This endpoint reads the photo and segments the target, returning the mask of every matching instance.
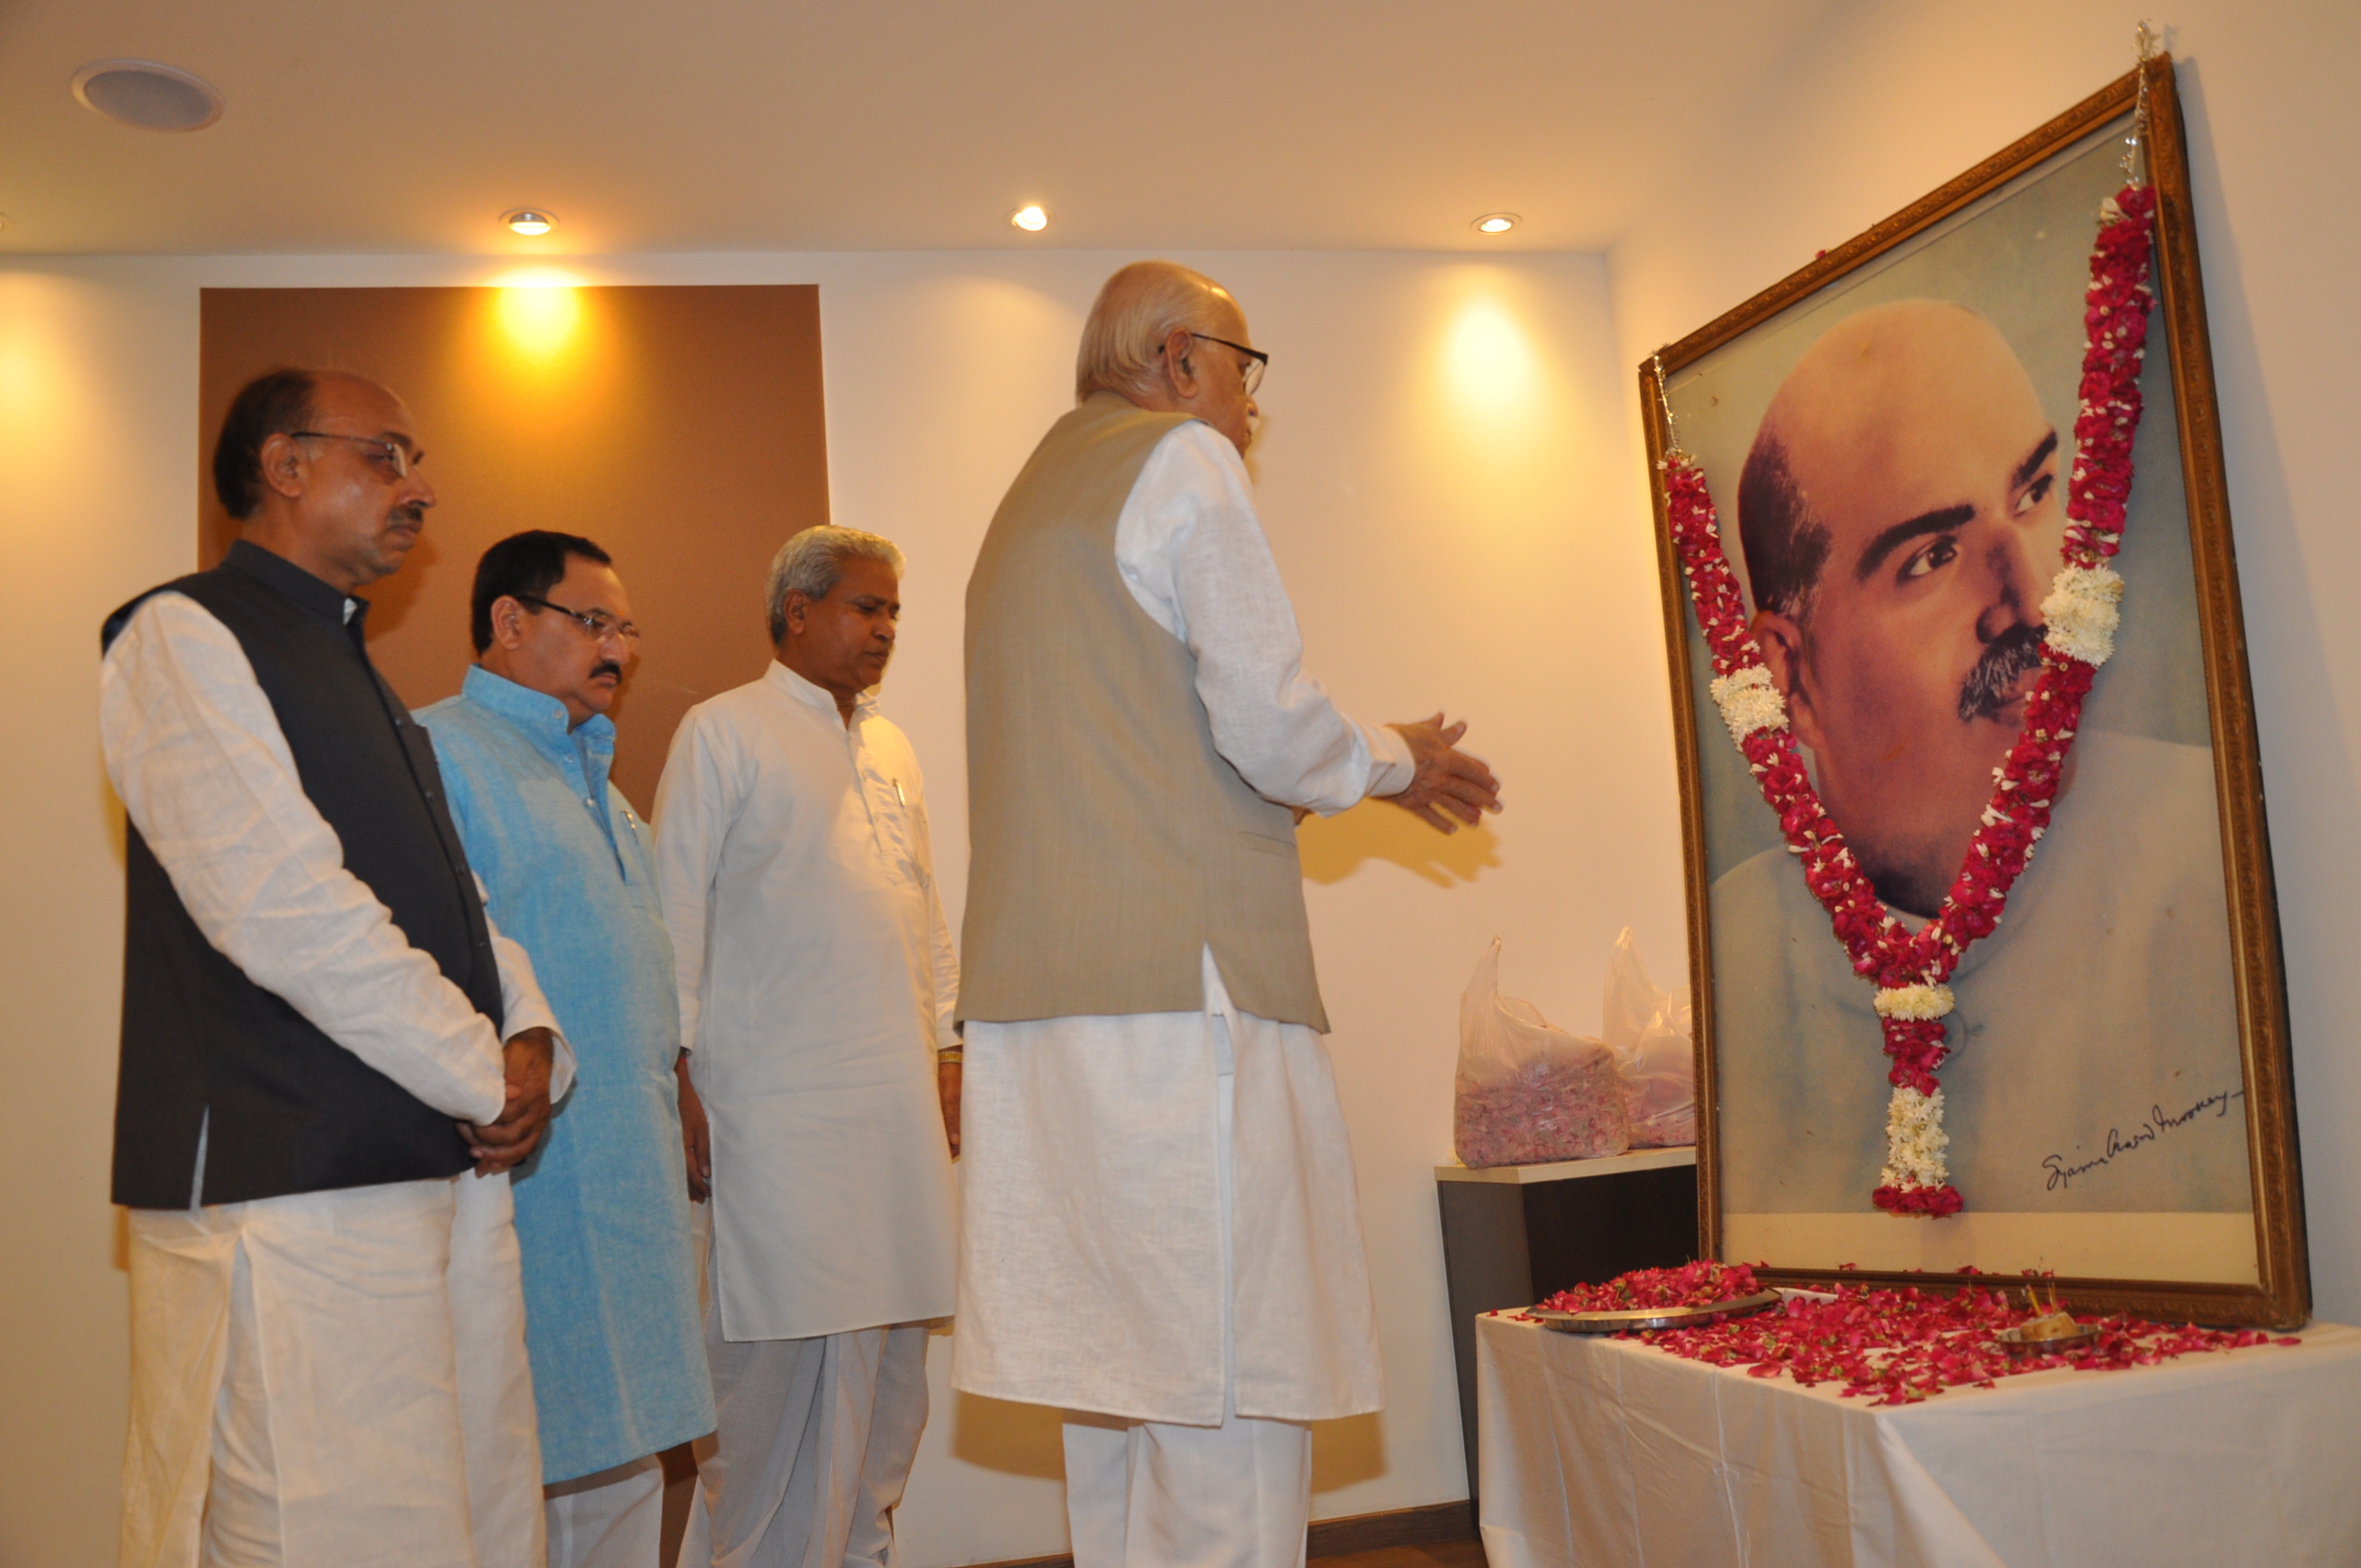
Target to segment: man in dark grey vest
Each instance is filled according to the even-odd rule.
[[[1382,1391],[1348,1143],[1327,1055],[1293,828],[1301,816],[1384,795],[1445,832],[1499,808],[1497,782],[1442,719],[1373,729],[1345,717],[1301,670],[1301,641],[1255,511],[1244,461],[1263,366],[1235,299],[1210,280],[1169,262],[1142,262],[1109,280],[1084,326],[1074,409],[1046,435],[994,515],[969,587],[966,620],[972,854],[958,1014],[965,1027],[961,1255],[954,1380],[966,1392],[1064,1408],[1068,1502],[1076,1568],[1291,1568],[1301,1561],[1310,1498],[1311,1422],[1378,1409]]]
[[[133,1370],[122,1539],[126,1564],[216,1563],[479,1568],[542,1561],[540,1478],[509,1189],[505,1169],[532,1154],[572,1065],[522,950],[492,930],[445,798],[431,743],[368,659],[359,587],[399,568],[434,501],[408,411],[387,389],[354,377],[281,370],[253,382],[232,403],[214,458],[214,487],[245,533],[220,565],[143,594],[107,620],[100,727],[106,767],[128,816],[124,1014],[114,1162],[114,1200],[128,1208]]]

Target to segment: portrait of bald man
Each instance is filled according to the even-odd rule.
[[[1823,798],[1886,905],[1914,929],[1937,912],[1960,869],[2040,666],[2041,602],[2059,565],[2072,431],[2055,427],[2020,356],[1990,319],[1948,300],[1903,299],[1854,311],[1810,344],[1769,400],[1738,479],[1736,512],[1757,637]],[[2219,824],[2211,749],[2106,729],[2088,713],[2052,822],[1996,931],[1970,948],[1957,971],[1945,1089],[1952,1180],[1979,1213],[2248,1212],[2251,1202]],[[1872,998],[1784,844],[1732,866],[1712,886],[1725,1210],[1743,1213],[1864,1213],[1883,1157],[1888,1082]],[[2126,621],[2141,614],[2141,582],[2127,572]]]

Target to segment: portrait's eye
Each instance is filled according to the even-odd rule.
[[[1899,580],[1905,582],[1926,576],[1954,560],[1958,554],[1957,536],[1949,534],[1938,535],[1925,549],[1913,554],[1904,563],[1898,575]]]
[[[2015,509],[2015,514],[2022,516],[2037,507],[2048,499],[2057,480],[2054,472],[2044,472],[2033,480],[2020,496]]]

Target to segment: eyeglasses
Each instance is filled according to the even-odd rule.
[[[642,637],[641,629],[633,622],[618,620],[602,610],[579,611],[530,595],[519,593],[510,596],[529,606],[552,611],[569,618],[581,627],[594,641],[603,641],[611,637],[619,637],[635,645]]]
[[[1265,352],[1209,334],[1191,331],[1191,336],[1232,348],[1247,358],[1242,368],[1243,393],[1250,398],[1257,389],[1269,362],[1269,356]]]
[[[423,462],[423,451],[412,452],[393,440],[333,433],[297,431],[288,433],[292,439],[333,439],[355,443],[372,449],[369,460],[398,479],[408,477],[411,470]]]

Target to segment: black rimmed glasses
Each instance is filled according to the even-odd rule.
[[[1190,336],[1230,347],[1246,357],[1242,368],[1243,393],[1250,398],[1257,391],[1270,359],[1266,352],[1202,333],[1191,331]]]
[[[575,621],[595,641],[603,641],[611,637],[617,637],[635,645],[642,637],[641,629],[633,622],[618,620],[603,610],[579,611],[532,595],[519,593],[510,596],[526,605],[563,615]]]
[[[423,451],[412,451],[400,443],[388,439],[342,433],[308,431],[288,432],[291,439],[331,439],[354,443],[370,449],[368,460],[398,479],[407,477],[412,469],[423,463]]]

